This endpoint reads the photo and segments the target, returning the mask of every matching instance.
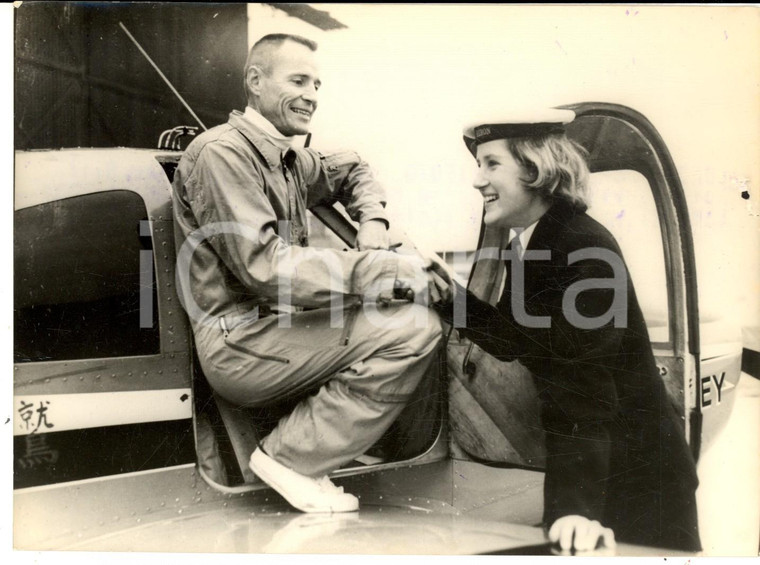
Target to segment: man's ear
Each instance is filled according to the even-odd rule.
[[[246,71],[246,84],[248,88],[249,93],[256,96],[260,94],[261,87],[261,83],[262,71],[258,66],[253,65],[248,67]]]

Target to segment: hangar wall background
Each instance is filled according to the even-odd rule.
[[[57,2],[24,2],[15,12],[15,85],[14,145],[16,149],[125,146],[155,148],[160,132],[178,125],[198,125],[119,26],[122,21],[208,128],[226,120],[230,109],[245,107],[241,75],[247,50],[247,8],[245,4],[194,4],[191,11],[182,3],[135,3],[121,4]]]

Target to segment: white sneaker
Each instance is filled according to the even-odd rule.
[[[337,487],[326,476],[317,480],[298,473],[279,463],[265,453],[258,447],[250,457],[249,466],[254,473],[282,496],[293,506],[299,510],[310,513],[325,512],[350,512],[357,511],[359,507],[358,498],[350,494],[344,492],[342,487]]]

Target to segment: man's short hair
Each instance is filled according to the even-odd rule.
[[[264,72],[269,73],[271,69],[272,52],[286,41],[291,41],[305,46],[312,51],[316,51],[318,46],[316,42],[298,35],[279,33],[274,34],[268,34],[257,41],[250,50],[246,61],[244,73],[249,67],[254,65],[260,67]]]

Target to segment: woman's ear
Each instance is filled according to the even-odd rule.
[[[518,162],[522,170],[521,180],[527,185],[531,185],[537,181],[539,173],[538,168],[536,164],[529,160],[522,160]]]

